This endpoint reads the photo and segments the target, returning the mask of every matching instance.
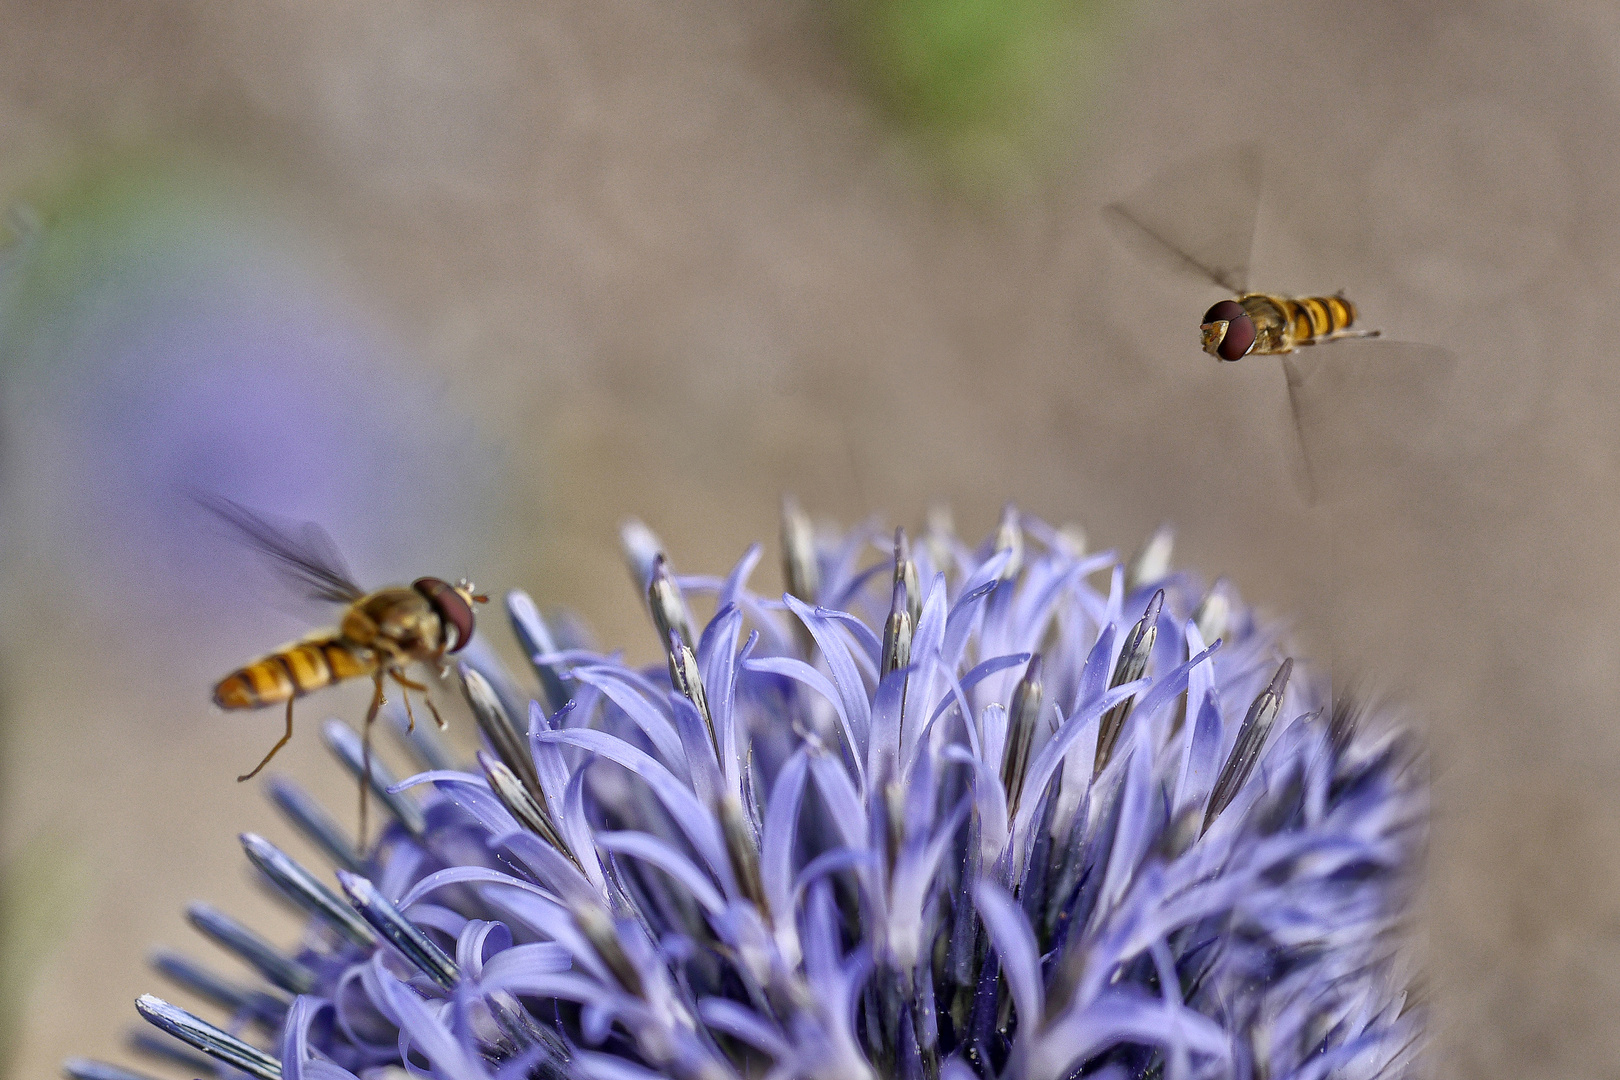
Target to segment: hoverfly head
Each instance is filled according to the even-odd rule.
[[[454,586],[439,578],[425,577],[416,580],[412,586],[427,599],[439,617],[445,634],[445,651],[449,653],[459,652],[471,641],[476,623],[471,604],[487,602],[487,597],[476,593],[471,582],[464,579]]]
[[[1248,354],[1255,344],[1257,333],[1253,321],[1242,304],[1235,300],[1225,300],[1214,305],[1206,312],[1201,327],[1201,338],[1204,351],[1224,361],[1235,361]]]

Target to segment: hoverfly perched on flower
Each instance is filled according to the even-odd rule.
[[[223,497],[198,494],[196,500],[231,526],[245,543],[266,555],[277,569],[312,599],[346,606],[337,627],[318,631],[281,647],[223,677],[213,688],[213,702],[225,711],[248,710],[286,703],[286,731],[254,769],[238,777],[238,782],[254,778],[290,740],[293,730],[293,705],[297,699],[339,682],[362,677],[372,678],[374,690],[364,725],[362,782],[360,786],[360,834],[364,838],[372,725],[384,701],[385,679],[399,684],[410,724],[414,727],[408,691],[419,691],[438,725],[445,726],[424,685],[408,677],[405,669],[415,661],[445,674],[444,657],[464,649],[474,634],[473,604],[488,602],[465,578],[454,585],[435,577],[420,577],[408,586],[398,585],[367,592],[354,583],[326,532],[311,522],[295,537],[254,511]]]
[[[1353,465],[1377,473],[1373,442],[1381,431],[1393,437],[1383,448],[1387,457],[1399,456],[1431,418],[1455,359],[1441,348],[1402,342],[1368,342],[1382,331],[1356,328],[1357,306],[1344,295],[1297,296],[1249,291],[1248,270],[1260,193],[1260,152],[1253,143],[1224,148],[1176,165],[1130,197],[1105,208],[1105,217],[1136,248],[1216,286],[1229,295],[1206,309],[1199,328],[1202,350],[1221,361],[1233,363],[1248,355],[1278,356],[1286,379],[1291,413],[1302,456],[1304,495],[1313,502],[1322,483],[1337,486]],[[1301,349],[1359,338],[1361,344],[1304,355]]]

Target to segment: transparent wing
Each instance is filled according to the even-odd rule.
[[[1249,262],[1260,192],[1261,156],[1258,143],[1242,143],[1198,155],[1174,166],[1125,199],[1105,207],[1104,216],[1122,242],[1146,257],[1176,270],[1208,280],[1236,295],[1247,290]]]
[[[1309,348],[1281,357],[1300,454],[1296,478],[1306,502],[1333,501],[1399,482],[1401,475],[1432,450],[1444,404],[1456,366],[1456,357],[1441,348],[1413,343],[1364,340],[1348,340]]]
[[[293,586],[312,599],[336,603],[350,603],[364,595],[364,590],[355,584],[335,544],[321,527],[313,523],[284,526],[273,522],[263,515],[227,498],[209,493],[192,492],[193,499],[232,527],[241,541],[264,554],[275,569],[288,579]]]

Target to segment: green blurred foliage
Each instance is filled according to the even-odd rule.
[[[69,933],[88,888],[89,872],[84,854],[57,834],[43,832],[26,841],[0,871],[0,1078],[9,1077],[35,975]]]
[[[1085,99],[1095,80],[1117,17],[1129,0],[844,0],[845,35],[864,82],[891,116],[941,162],[955,179],[972,187],[998,187],[1025,179],[1071,155]]]
[[[0,360],[8,363],[26,354],[25,342],[46,322],[73,308],[109,280],[127,280],[132,277],[158,282],[190,242],[205,243],[216,212],[232,205],[232,191],[243,186],[243,180],[195,152],[176,146],[143,144],[100,147],[66,163],[22,190],[6,193],[7,202],[23,210],[42,236],[4,236],[20,248],[0,299]],[[21,234],[28,230],[11,221],[5,232]]]

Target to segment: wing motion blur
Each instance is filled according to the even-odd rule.
[[[301,594],[319,601],[344,604],[359,600],[365,593],[354,581],[336,546],[324,529],[312,522],[295,526],[296,534],[253,510],[222,496],[194,491],[192,498],[231,527],[240,541],[265,555],[272,566]]]
[[[1338,501],[1397,476],[1430,448],[1439,404],[1444,400],[1456,367],[1456,357],[1442,348],[1409,342],[1346,341],[1329,348],[1308,349],[1281,357],[1300,455],[1297,479],[1303,497],[1311,504],[1323,499]]]
[[[1121,241],[1144,256],[1181,273],[1202,278],[1234,294],[1248,290],[1248,272],[1261,186],[1261,153],[1258,144],[1250,142],[1220,148],[1180,162],[1125,199],[1107,206],[1103,214]]]

